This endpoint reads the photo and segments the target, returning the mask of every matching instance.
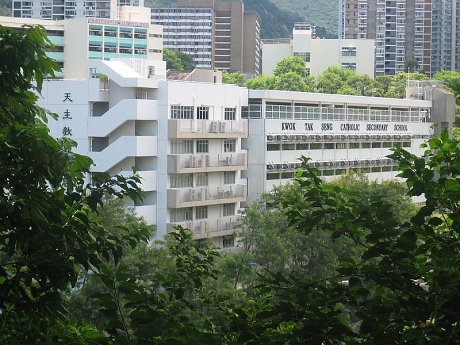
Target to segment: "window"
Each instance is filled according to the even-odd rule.
[[[387,172],[392,171],[392,167],[390,166],[383,166],[382,168],[382,172]]]
[[[296,52],[295,51],[294,56],[302,58],[305,62],[310,62],[310,53],[308,52]]]
[[[392,146],[392,142],[384,142],[383,144],[383,148],[391,148]]]
[[[309,148],[309,144],[307,143],[299,143],[297,144],[296,145],[296,150],[308,150]]]
[[[237,204],[233,203],[226,203],[228,204],[223,204],[223,217],[230,216],[231,216],[235,215],[235,211],[236,207],[234,206]]]
[[[170,177],[170,187],[172,188],[176,188],[193,187],[193,174],[171,174]]]
[[[372,173],[376,173],[381,172],[381,167],[372,167],[371,170]]]
[[[279,151],[280,149],[280,144],[267,144],[267,151]]]
[[[373,142],[372,144],[372,148],[380,148],[382,147],[382,143],[380,142]]]
[[[171,106],[171,119],[193,119],[193,107],[191,106]]]
[[[195,212],[195,219],[199,220],[200,219],[204,219],[208,218],[208,210],[207,206],[198,206],[200,207],[196,207]]]
[[[322,149],[322,144],[320,143],[311,143],[310,146],[310,150],[315,150]]]
[[[170,146],[170,150],[171,154],[180,154],[193,153],[193,140],[171,140]]]
[[[227,171],[225,172],[224,173],[224,184],[235,184],[235,176],[236,176],[234,171]]]
[[[360,143],[356,143],[350,142],[349,144],[349,148],[352,149],[359,149],[360,147]]]
[[[342,63],[341,66],[341,68],[352,70],[356,70],[356,63]]]
[[[170,212],[170,221],[173,222],[179,222],[188,221],[192,220],[193,212],[192,213],[192,208],[180,208],[178,209],[172,209]]]
[[[196,152],[199,153],[208,153],[208,140],[204,139],[202,140],[197,140],[196,143]]]
[[[208,184],[208,173],[197,173],[195,176],[195,186],[199,187],[200,186],[207,186]]]
[[[236,140],[224,140],[224,152],[235,152],[236,150]]]
[[[224,119],[227,120],[236,120],[236,108],[225,108],[224,113]]]
[[[280,174],[278,173],[267,173],[266,178],[268,180],[275,180],[280,178]]]
[[[333,170],[323,170],[322,172],[322,176],[333,176],[335,173],[335,171]]]
[[[281,173],[281,179],[291,179],[295,177],[295,172],[285,172]]]
[[[222,244],[223,248],[235,247],[234,246],[234,236],[232,235],[226,235],[228,236],[223,236],[223,240]]]
[[[361,148],[371,148],[371,143],[369,142],[365,142],[361,143]]]
[[[401,146],[406,147],[411,147],[411,142],[403,142],[403,145]]]
[[[347,143],[336,143],[336,149],[347,149]]]
[[[197,107],[197,119],[202,120],[208,120],[209,118],[209,107],[204,107],[205,106],[201,107]]]
[[[282,150],[295,150],[295,144],[291,143],[293,144],[282,144]]]
[[[342,47],[341,52],[342,50],[342,56],[356,56],[356,47]]]
[[[333,149],[335,148],[335,144],[333,143],[324,143],[324,149]]]

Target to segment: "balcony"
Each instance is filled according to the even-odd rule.
[[[225,217],[216,219],[209,219],[190,221],[177,222],[167,223],[167,231],[169,232],[173,231],[174,227],[179,225],[183,227],[191,230],[195,239],[211,238],[216,237],[224,236],[233,234],[235,230],[241,223],[241,216],[233,216],[229,217]]]
[[[230,121],[219,121],[197,120],[193,120],[169,120],[168,126],[169,128],[169,138],[185,138],[183,139],[192,138],[246,138],[248,135],[248,123],[246,120]]]
[[[180,208],[222,204],[240,202],[246,201],[247,193],[247,186],[242,184],[236,184],[232,185],[228,185],[210,188],[208,187],[202,187],[178,189],[168,189],[167,195],[169,208]]]
[[[168,155],[168,173],[184,173],[207,172],[235,171],[247,169],[247,155],[246,151],[241,153],[228,153],[215,156],[210,156],[209,154],[195,155]]]

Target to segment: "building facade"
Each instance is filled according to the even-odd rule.
[[[460,71],[460,0],[432,0],[432,74],[443,70],[455,70]]]
[[[220,247],[232,246],[234,229],[239,220],[238,211],[247,198],[247,183],[241,172],[247,170],[247,151],[241,148],[241,141],[248,136],[248,120],[241,120],[241,108],[247,104],[247,90],[233,85],[176,81],[166,81],[164,73],[147,75],[146,71],[159,71],[157,63],[136,60],[89,60],[91,77],[83,79],[48,80],[44,82],[42,106],[59,115],[59,120],[48,123],[54,137],[70,137],[78,143],[77,152],[90,156],[95,164],[93,172],[130,175],[132,167],[137,166],[145,196],[142,204],[127,203],[150,224],[156,224],[157,237],[162,237],[176,225],[181,225],[192,230],[196,239],[210,238]],[[101,73],[106,77],[100,80]]]
[[[118,6],[144,6],[143,0],[91,0],[93,1],[81,0],[68,1],[60,0],[37,1],[31,0],[12,0],[12,13],[13,17],[24,18],[31,18],[49,20],[61,20],[73,18],[87,17],[102,18],[107,18],[118,19]]]
[[[164,25],[164,47],[191,55],[198,68],[209,68],[230,71],[238,71],[251,76],[259,74],[261,65],[260,46],[260,24],[258,15],[254,13],[245,13],[243,1],[231,2],[221,2],[210,0],[193,1],[189,0],[178,0],[176,8],[152,8],[152,15],[151,19],[153,24]]]
[[[249,135],[245,145],[249,150],[248,172],[248,203],[257,200],[263,192],[269,192],[276,186],[288,184],[301,164],[300,157],[304,156],[310,158],[309,164],[319,169],[320,175],[328,181],[348,172],[358,172],[366,174],[373,179],[385,180],[395,178],[397,168],[395,162],[388,158],[392,148],[398,145],[416,155],[422,154],[421,144],[432,136],[434,132],[452,126],[455,112],[455,101],[452,94],[447,94],[442,87],[433,87],[432,83],[424,84],[415,82],[409,90],[408,99],[401,99],[294,92],[289,91],[249,90],[249,105],[243,109],[243,117],[249,119]]]
[[[420,71],[431,75],[432,31],[432,0],[339,0],[339,37],[354,39],[375,39],[376,43],[375,60],[375,75],[392,75],[409,70]]]
[[[293,35],[292,39],[284,39],[262,40],[262,73],[266,75],[272,75],[275,67],[283,58],[291,56],[298,56],[304,59],[306,68],[309,70],[310,74],[316,76],[320,74],[333,65],[353,70],[360,74],[366,74],[374,79],[374,70],[375,62],[374,58],[375,44],[374,40],[367,39],[363,40],[353,39],[320,39],[316,37],[315,31],[315,27],[305,23],[295,23],[293,31]]]
[[[395,178],[395,163],[386,157],[397,144],[415,154],[421,154],[420,144],[432,136],[435,131],[451,126],[455,112],[455,101],[452,95],[431,82],[416,82],[408,87],[408,99],[400,99],[263,90],[250,90],[233,85],[210,82],[176,81],[166,80],[166,71],[161,61],[113,59],[108,61],[94,59],[88,61],[89,77],[76,79],[45,80],[40,105],[59,115],[58,121],[50,120],[49,125],[53,137],[70,137],[78,143],[77,152],[91,157],[94,162],[93,173],[102,172],[130,175],[132,167],[136,167],[141,178],[145,197],[142,203],[126,202],[150,224],[156,225],[159,239],[178,225],[191,229],[196,239],[210,238],[219,247],[233,247],[234,232],[240,222],[239,210],[247,203],[255,200],[278,185],[289,183],[300,166],[300,156],[311,158],[310,164],[318,168],[325,179],[332,179],[346,172],[357,171],[368,174],[372,178],[384,179]]]
[[[0,17],[0,25],[10,27],[19,28],[24,25],[41,25],[46,29],[48,38],[55,46],[54,50],[48,52],[47,55],[56,60],[63,70],[56,77],[72,78],[87,77],[87,67],[85,62],[89,59],[98,59],[107,60],[115,58],[131,58],[161,61],[163,48],[162,37],[162,27],[158,25],[153,25],[147,22],[137,22],[133,21],[97,18],[78,18],[59,21],[42,20],[23,18]]]

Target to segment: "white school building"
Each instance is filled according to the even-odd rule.
[[[160,238],[177,224],[191,229],[197,239],[209,238],[220,247],[232,247],[234,231],[240,221],[239,210],[276,185],[288,183],[299,165],[299,157],[303,155],[311,158],[311,164],[319,168],[326,178],[337,176],[344,172],[357,169],[374,177],[385,179],[395,177],[394,162],[386,158],[391,147],[399,144],[416,154],[421,152],[418,146],[433,134],[433,123],[440,122],[439,128],[448,126],[452,118],[443,114],[453,114],[454,99],[439,86],[415,84],[411,92],[412,97],[426,99],[398,99],[274,91],[257,91],[218,82],[214,71],[209,71],[210,82],[182,81],[166,80],[164,62],[131,59],[127,60],[88,60],[88,77],[44,81],[42,105],[59,115],[59,120],[49,122],[52,135],[56,137],[67,136],[78,142],[77,151],[91,157],[95,164],[93,171],[114,174],[130,174],[134,165],[138,170],[146,196],[142,204],[127,203],[150,224],[155,224]]]

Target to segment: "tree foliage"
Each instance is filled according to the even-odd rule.
[[[163,51],[163,58],[166,63],[166,68],[176,70],[191,71],[195,68],[195,64],[191,56],[180,52],[165,48]]]
[[[244,75],[245,74],[243,74],[239,72],[231,72],[223,71],[222,76],[222,82],[224,83],[231,84],[235,84],[240,86],[244,86],[243,85],[246,79]]]
[[[108,232],[99,222],[97,216],[97,206],[103,203],[102,195],[128,196],[139,201],[142,194],[136,184],[140,180],[136,176],[128,178],[104,175],[94,176],[95,184],[86,183],[92,162],[89,158],[72,152],[75,143],[67,139],[54,140],[49,134],[46,123],[50,114],[35,104],[45,76],[53,76],[59,66],[44,54],[51,47],[43,27],[26,27],[20,31],[0,26],[0,147],[0,230],[0,343],[17,344],[43,342],[58,343],[62,337],[80,332],[100,337],[82,325],[72,326],[60,318],[65,309],[60,293],[71,285],[76,285],[79,270],[96,270],[108,258],[119,259],[123,254],[125,247],[147,239],[149,234],[144,231],[129,233],[122,231],[115,235]]]
[[[250,89],[269,89],[293,91],[315,92],[320,93],[368,96],[400,98],[405,98],[405,93],[406,83],[408,79],[415,80],[425,80],[429,78],[421,73],[401,73],[395,76],[377,76],[375,80],[366,75],[359,75],[354,71],[342,68],[336,66],[332,66],[316,77],[309,76],[303,60],[298,57],[288,57],[283,59],[279,62],[274,70],[274,76],[268,76],[260,75],[254,78],[247,80],[244,85]],[[450,77],[446,76],[445,79],[449,79],[452,85],[455,85],[455,77]]]

